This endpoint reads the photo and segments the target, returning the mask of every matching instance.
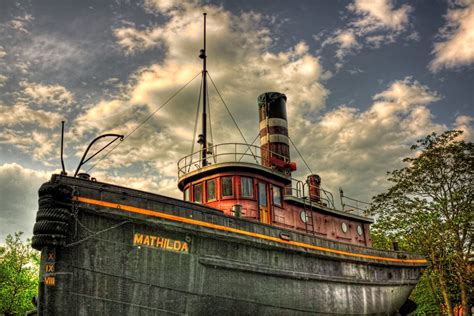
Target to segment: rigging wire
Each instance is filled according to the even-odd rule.
[[[211,139],[211,143],[214,145],[212,129],[211,114],[211,109],[210,104],[209,93],[207,93],[207,105],[209,112],[209,116],[208,114],[209,120],[209,127]]]
[[[296,151],[299,155],[303,162],[310,172],[310,174],[314,174],[313,173],[311,169],[298,149],[290,137],[288,136],[289,139]],[[327,190],[322,190],[322,191],[325,195],[327,198],[328,202],[334,207],[334,202],[332,198],[330,197],[326,191]]]
[[[288,136],[289,139],[296,151],[299,155],[303,162],[310,172],[312,175],[313,173],[311,169],[300,152],[290,137]]]
[[[255,142],[259,137],[260,136],[260,132],[258,132],[256,136],[250,145],[251,146],[253,146]],[[239,160],[240,162],[243,159],[249,149],[247,148],[245,152],[244,152]]]
[[[258,132],[255,138],[252,142],[251,145],[253,145],[260,135],[260,132]]]
[[[211,110],[209,93],[207,93],[207,104],[209,112],[209,126],[211,141],[213,147],[215,144],[213,138],[212,124],[211,117]],[[215,155],[214,154],[215,148],[213,148],[212,155],[215,164],[216,162],[217,164],[217,159]],[[208,91],[208,89],[205,90]]]
[[[207,74],[209,77],[213,86],[222,102],[236,127],[244,141],[255,160],[258,164],[258,161],[255,155],[251,149],[250,146],[246,140],[236,121],[233,116],[224,100],[216,86],[209,72],[207,72]]]
[[[138,125],[130,132],[123,138],[123,140],[113,147],[103,156],[93,165],[85,172],[88,173],[93,169],[114,150],[137,130],[147,122],[151,117],[165,106],[176,96],[183,90],[196,78],[202,73],[200,72],[197,74],[183,86],[179,89],[161,105],[159,106],[151,113]]]
[[[190,160],[189,166],[188,173],[190,169],[192,164],[193,158],[194,149],[196,138],[198,122],[200,105],[203,82],[201,79],[201,83],[199,91],[198,100],[197,104],[198,104],[196,112],[194,127],[193,134],[193,138],[190,156],[191,162]]]

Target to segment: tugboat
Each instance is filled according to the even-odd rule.
[[[208,144],[206,126],[207,77],[204,14],[204,46],[199,55],[203,61],[202,80],[202,132],[198,138],[200,150],[178,161],[178,188],[184,193],[181,200],[98,181],[87,173],[78,173],[83,164],[99,153],[86,159],[90,145],[73,176],[68,176],[63,165],[63,172],[56,174],[39,189],[39,208],[34,226],[32,246],[41,252],[39,295],[37,302],[37,314],[42,315],[389,315],[408,313],[413,303],[407,299],[428,263],[423,257],[400,251],[384,251],[371,248],[370,227],[373,220],[356,210],[348,210],[341,190],[342,209],[336,209],[333,196],[321,187],[321,177],[311,173],[304,181],[291,177],[297,166],[291,161],[285,95],[277,92],[267,92],[258,96],[260,146],[245,143]],[[114,137],[112,143],[123,136],[108,133],[97,138]]]

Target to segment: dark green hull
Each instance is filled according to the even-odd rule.
[[[36,229],[33,245],[42,251],[38,313],[42,315],[240,315],[370,314],[393,315],[404,304],[426,264],[418,257],[398,252],[387,252],[341,243],[223,215],[213,209],[165,197],[111,185],[74,178],[54,176],[47,189],[40,190],[40,207],[38,223],[63,214],[60,209],[71,212],[71,217],[65,220],[68,228],[66,232]],[[313,249],[301,246],[312,245]]]

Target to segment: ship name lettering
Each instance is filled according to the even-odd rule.
[[[139,233],[135,233],[133,237],[133,244],[136,245],[141,246],[141,245],[150,247],[159,248],[166,250],[177,252],[185,253],[189,253],[189,246],[187,242],[168,238],[160,237],[162,236],[147,235]]]

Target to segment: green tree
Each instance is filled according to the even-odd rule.
[[[39,260],[38,252],[32,249],[30,245],[30,241],[22,242],[21,237],[22,233],[21,232],[6,236],[5,245],[0,246],[0,315],[23,315],[28,311],[34,309],[32,302],[33,296],[37,296]]]
[[[379,217],[373,231],[377,235],[384,234],[379,243],[386,244],[384,238],[400,240],[405,249],[426,255],[431,263],[425,284],[439,290],[448,315],[452,315],[453,303],[462,303],[464,316],[470,315],[470,305],[469,298],[472,294],[473,271],[469,266],[472,258],[474,211],[473,205],[474,187],[474,143],[458,140],[462,132],[454,130],[438,135],[434,133],[417,142],[412,148],[414,155],[403,160],[407,165],[403,168],[389,172],[389,180],[392,184],[388,191],[373,198],[372,212]]]

